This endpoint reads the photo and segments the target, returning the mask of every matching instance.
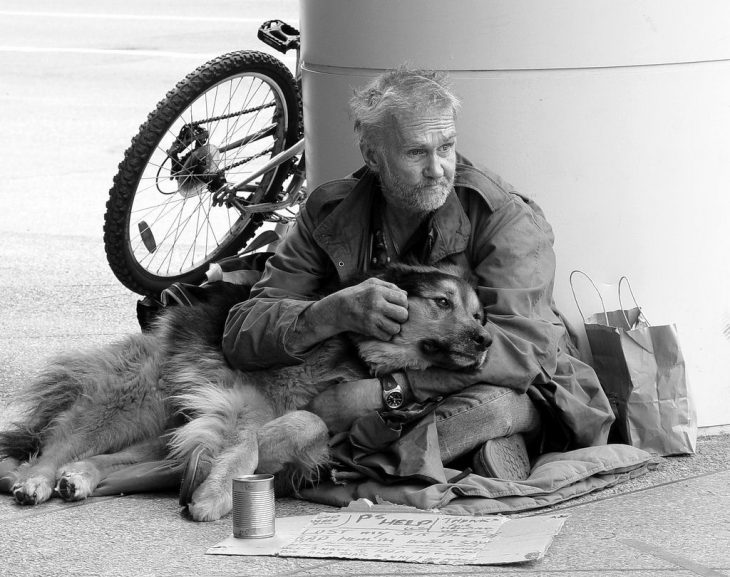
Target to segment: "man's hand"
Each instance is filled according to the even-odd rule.
[[[370,278],[357,285],[343,289],[325,298],[312,307],[323,313],[323,319],[329,319],[341,327],[341,331],[350,331],[384,340],[388,340],[400,331],[400,325],[408,319],[407,293],[395,285],[375,278]]]
[[[395,285],[375,278],[370,278],[357,285],[340,290],[314,303],[301,314],[287,339],[286,347],[292,354],[302,354],[314,345],[343,332],[354,332],[384,340],[388,340],[400,331],[400,325],[408,319],[407,293]]]

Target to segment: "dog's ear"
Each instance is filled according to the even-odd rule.
[[[427,274],[440,273],[436,268],[420,265],[407,265],[399,263],[389,265],[381,275],[379,275],[382,280],[392,283],[409,293],[417,292],[416,288],[422,285],[423,276]]]
[[[377,277],[385,281],[395,284],[407,292],[418,292],[417,288],[423,286],[424,280],[428,276],[450,275],[464,280],[474,288],[478,286],[478,279],[469,267],[462,266],[458,263],[446,259],[441,261],[434,266],[419,264],[392,263]]]

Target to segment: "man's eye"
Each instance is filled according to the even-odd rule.
[[[440,150],[443,152],[448,152],[453,148],[454,144],[452,143],[446,143],[440,147]]]
[[[434,299],[434,300],[436,304],[439,308],[445,308],[443,309],[449,308],[451,304],[449,300],[446,298],[442,297],[438,297]]]
[[[414,150],[409,150],[407,154],[412,157],[416,157],[421,156],[425,153],[422,149],[412,149]]]

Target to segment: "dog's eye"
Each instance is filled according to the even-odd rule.
[[[450,308],[451,304],[449,300],[446,298],[442,297],[438,297],[434,299],[434,300],[437,306],[444,309]]]

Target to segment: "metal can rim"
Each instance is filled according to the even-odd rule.
[[[249,483],[264,482],[268,482],[273,481],[275,475],[271,474],[254,474],[250,475],[246,475],[233,478],[233,482],[237,481]]]

